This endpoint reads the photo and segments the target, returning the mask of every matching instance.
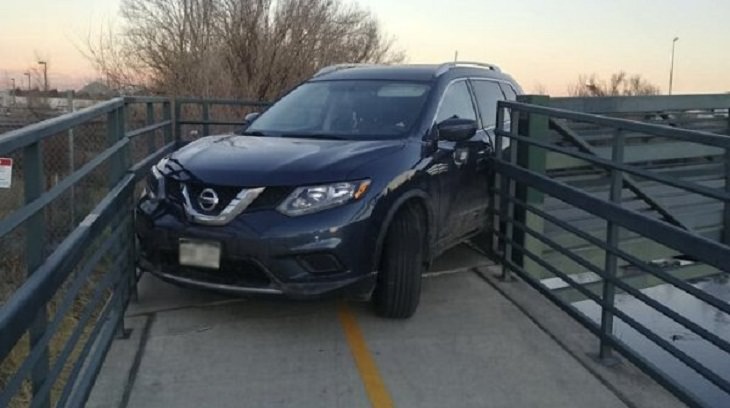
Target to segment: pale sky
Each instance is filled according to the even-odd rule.
[[[359,4],[377,15],[387,33],[395,38],[397,47],[405,51],[409,62],[418,63],[451,61],[458,49],[459,59],[495,63],[511,74],[529,91],[540,83],[553,95],[563,94],[578,75],[595,73],[604,78],[621,69],[631,73],[639,73],[666,92],[672,40],[677,35],[674,93],[730,92],[730,0],[358,0]],[[8,88],[11,76],[25,82],[22,72],[35,65],[36,55],[49,60],[52,86],[76,86],[94,77],[94,71],[78,49],[83,46],[89,31],[98,31],[103,24],[121,24],[116,15],[120,0],[0,0],[0,89]]]

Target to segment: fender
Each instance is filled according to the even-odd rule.
[[[395,201],[390,207],[381,226],[376,240],[373,262],[376,271],[380,263],[382,252],[382,248],[389,226],[398,210],[400,210],[406,202],[412,199],[418,199],[423,203],[426,210],[426,220],[428,245],[426,249],[426,262],[430,264],[431,247],[433,246],[434,237],[432,221],[434,219],[434,212],[430,196],[424,191],[420,189],[414,189],[405,192],[399,197]]]

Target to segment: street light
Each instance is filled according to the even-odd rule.
[[[674,37],[672,44],[671,63],[670,68],[669,87],[668,94],[672,96],[673,78],[674,63],[675,55],[675,47],[676,43],[679,39],[679,37]]]
[[[44,73],[44,92],[47,92],[48,90],[47,70],[47,62],[45,61],[38,61],[39,66],[40,65],[43,65]]]
[[[12,98],[12,105],[15,105],[16,100],[15,96],[16,90],[16,83],[15,78],[11,78],[12,86],[11,94]]]

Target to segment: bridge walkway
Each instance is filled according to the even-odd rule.
[[[678,402],[641,373],[632,374],[644,390],[634,395],[623,393],[590,371],[586,365],[556,340],[554,335],[537,326],[530,317],[473,268],[478,267],[489,277],[490,261],[464,245],[444,255],[425,280],[419,312],[410,320],[385,320],[373,315],[367,304],[339,301],[300,302],[254,299],[235,299],[176,288],[147,275],[142,279],[138,302],[132,304],[126,315],[130,338],[115,340],[90,399],[88,407],[354,407],[377,406],[419,407],[579,407],[672,406]],[[553,314],[573,323],[554,307]],[[597,363],[599,369],[612,370]]]

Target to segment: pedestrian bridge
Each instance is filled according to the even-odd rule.
[[[13,159],[11,185],[0,190],[0,406],[186,407],[341,406],[609,407],[728,406],[730,402],[730,126],[728,95],[557,99],[530,95],[498,105],[493,162],[491,211],[493,229],[439,257],[426,276],[420,309],[412,319],[398,322],[374,317],[365,304],[342,299],[308,302],[226,297],[176,288],[137,272],[131,208],[147,168],[188,139],[232,129],[246,113],[264,104],[242,101],[122,97],[0,135],[0,157]]]

